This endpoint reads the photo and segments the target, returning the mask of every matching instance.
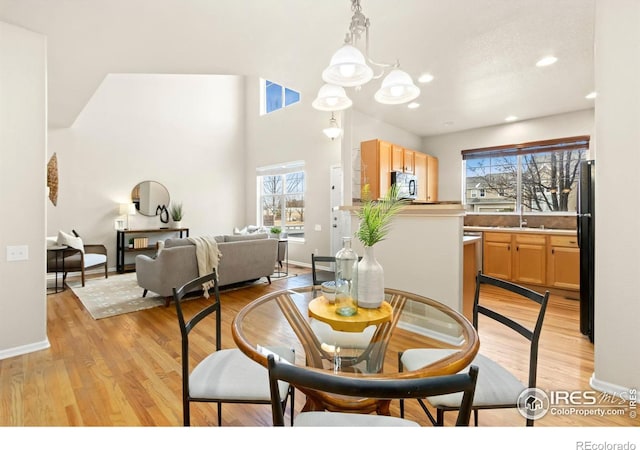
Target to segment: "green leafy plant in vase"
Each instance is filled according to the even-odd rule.
[[[169,212],[170,214],[175,228],[180,228],[181,226],[181,222],[183,218],[183,207],[182,203],[171,203]]]
[[[358,214],[360,220],[358,229],[355,235],[364,246],[364,254],[362,259],[358,264],[358,280],[357,299],[359,307],[368,308],[378,308],[384,300],[384,270],[375,257],[373,249],[374,245],[381,241],[386,239],[391,229],[393,219],[409,201],[405,199],[400,199],[397,187],[394,183],[383,198],[375,200],[370,199],[368,184],[363,190],[365,200]]]

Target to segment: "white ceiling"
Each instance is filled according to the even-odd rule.
[[[342,44],[352,14],[350,0],[0,0],[0,19],[46,35],[48,39],[49,124],[57,128],[70,126],[107,73],[198,73],[256,75],[276,81],[303,93],[303,100],[308,107],[322,83],[321,74],[334,51]],[[361,0],[362,10],[371,22],[371,56],[375,61],[399,62],[415,79],[423,72],[433,73],[435,81],[421,86],[420,108],[410,111],[405,105],[393,106],[378,105],[372,98],[380,80],[370,82],[359,92],[348,90],[357,110],[416,134],[425,136],[503,123],[508,114],[527,119],[594,107],[584,96],[594,89],[593,64],[594,0]],[[534,67],[537,60],[550,53],[558,57],[557,64],[544,68]]]

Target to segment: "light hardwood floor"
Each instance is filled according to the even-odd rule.
[[[0,426],[181,426],[182,420],[180,360],[180,338],[173,305],[169,308],[161,307],[100,320],[93,320],[70,289],[61,293],[47,296],[49,349],[0,361]],[[547,390],[590,390],[588,381],[593,371],[593,346],[578,331],[578,305],[576,301],[552,296],[541,337],[538,378],[540,388]],[[291,267],[299,276],[259,286],[222,293],[223,347],[234,347],[229,325],[236,313],[248,302],[270,291],[310,284],[309,269]],[[482,352],[506,363],[515,361],[522,379],[526,379],[526,352],[520,344],[490,324],[481,322],[479,326]],[[224,426],[269,426],[271,422],[269,406],[260,405],[223,405],[223,422]],[[536,422],[536,426],[638,426],[639,421],[628,417],[556,416],[548,415]],[[480,412],[480,426],[524,426],[524,420],[515,409]],[[192,409],[192,425],[215,426],[215,405],[197,404]],[[407,402],[407,417],[428,425],[426,418],[415,402]],[[532,316],[526,308],[513,302],[492,299],[488,299],[526,316]],[[203,355],[214,347],[207,339],[198,339],[192,349]],[[193,300],[185,304],[188,309],[199,309],[202,300]],[[303,406],[303,394],[298,394],[296,401],[297,411]],[[392,414],[398,414],[397,405],[392,404]],[[503,349],[505,342],[510,350]]]

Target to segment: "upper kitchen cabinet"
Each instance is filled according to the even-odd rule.
[[[430,202],[434,202],[438,201],[438,160],[435,156],[427,155],[427,173],[426,184],[427,186],[426,201]]]
[[[385,196],[391,184],[391,162],[392,144],[381,140],[361,141],[361,190],[368,184],[371,198],[376,199]],[[361,193],[361,198],[365,197]]]
[[[391,170],[401,172],[414,174],[415,166],[414,157],[416,152],[402,147],[394,144],[392,144],[392,153]]]
[[[363,187],[368,184],[372,198],[381,198],[386,194],[391,184],[391,171],[397,171],[414,174],[417,178],[417,194],[416,201],[427,202],[438,202],[438,159],[430,155],[416,151],[407,149],[401,146],[389,142],[375,139],[368,141],[361,142],[361,186]]]

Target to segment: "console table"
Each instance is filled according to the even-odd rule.
[[[168,234],[182,238],[189,236],[189,228],[155,228],[153,229],[135,229],[117,230],[117,269],[118,273],[122,273],[130,271],[135,271],[135,263],[127,264],[125,261],[125,255],[130,252],[135,253],[155,251],[156,247],[156,242],[163,236],[159,236],[154,240],[150,239],[147,246],[140,248],[129,247],[129,239],[140,237],[148,237],[148,235],[157,235]]]

